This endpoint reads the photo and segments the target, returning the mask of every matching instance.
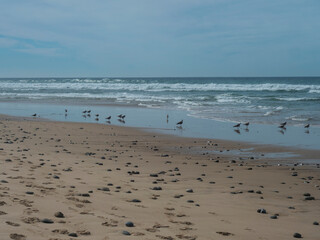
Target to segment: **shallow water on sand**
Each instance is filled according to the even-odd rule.
[[[261,144],[267,144],[320,150],[320,128],[311,126],[308,131],[302,126],[294,126],[288,125],[286,130],[280,129],[277,125],[259,124],[251,124],[248,128],[240,125],[240,128],[234,128],[232,122],[224,122],[213,120],[196,118],[188,115],[186,111],[181,110],[163,109],[154,109],[139,107],[115,106],[99,106],[54,104],[44,103],[20,102],[17,101],[13,102],[0,102],[0,113],[15,116],[31,117],[35,112],[40,117],[56,121],[79,122],[107,124],[144,128],[150,131],[154,131],[167,134],[171,134],[183,137],[191,137],[240,141]],[[126,115],[125,122],[120,122],[116,116],[120,114]],[[91,109],[91,116],[84,115],[82,111]],[[176,123],[183,119],[183,123],[182,128],[177,128]],[[112,115],[111,121],[107,122],[105,118]],[[99,120],[96,120],[96,114],[99,114]],[[69,109],[66,115],[65,109]],[[167,122],[167,115],[169,116]]]

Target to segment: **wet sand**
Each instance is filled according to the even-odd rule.
[[[0,116],[0,239],[56,239],[170,239],[294,239],[294,233],[300,233],[304,239],[320,239],[320,203],[320,168],[314,165],[292,165],[305,159],[319,159],[319,151],[291,150],[300,156],[296,159],[268,159],[268,153],[287,152],[287,149],[270,146],[252,146],[242,143],[203,139],[183,138],[146,132],[136,128],[121,127],[101,124],[36,121],[30,118],[17,118]],[[244,157],[238,154],[239,149],[250,149],[249,155]],[[236,154],[224,154],[232,151]]]

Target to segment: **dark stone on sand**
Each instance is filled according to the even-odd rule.
[[[136,199],[132,199],[131,202],[140,203],[141,201],[142,200]]]
[[[60,218],[64,218],[64,214],[61,212],[56,212],[54,215],[55,217]]]
[[[319,225],[319,222],[315,221],[314,220],[313,225]]]
[[[269,217],[272,219],[278,219],[278,216],[277,215],[273,215]]]
[[[158,174],[150,174],[150,177],[158,177]]]
[[[73,237],[78,237],[77,233],[69,233],[68,236]]]
[[[302,235],[299,233],[294,233],[293,237],[296,238],[302,238]]]
[[[162,154],[161,157],[169,157],[169,155],[167,154]]]
[[[33,195],[35,193],[31,191],[27,191],[26,194],[31,195]]]
[[[208,182],[211,184],[215,184],[215,182],[213,181]]]
[[[45,218],[41,220],[42,223],[51,224],[55,223],[54,222],[53,220],[46,218]]]
[[[304,193],[303,196],[311,196],[311,194],[309,193]]]
[[[60,177],[56,175],[54,175],[53,178],[56,179],[60,179]]]
[[[311,200],[315,200],[315,198],[311,196],[307,196],[309,197],[305,197],[305,200],[308,200],[306,201]]]
[[[122,230],[122,234],[125,235],[130,236],[132,234],[129,232],[124,230],[123,232]]]
[[[261,194],[263,193],[259,190],[255,192],[257,193],[255,194]]]
[[[5,180],[1,180],[0,182],[3,183],[7,183],[9,182]]]
[[[187,200],[188,203],[194,203],[194,200]]]
[[[265,209],[261,208],[257,210],[257,212],[262,214],[266,214],[267,212]]]
[[[173,196],[175,197],[173,198],[180,198],[184,196],[185,195],[177,194]]]
[[[128,227],[134,227],[134,223],[130,221],[128,221],[128,223],[127,221],[125,225]]]
[[[293,176],[298,176],[298,173],[296,172],[294,172],[290,175]]]
[[[191,193],[193,193],[193,190],[191,189],[187,189],[186,192]]]
[[[153,187],[152,190],[159,191],[163,189],[160,187]]]
[[[79,194],[79,196],[86,197],[90,197],[90,194],[86,193],[82,193],[84,194]]]

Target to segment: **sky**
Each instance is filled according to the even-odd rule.
[[[320,76],[320,0],[160,0],[4,0],[0,0],[0,77],[190,77],[194,76],[205,77],[297,76]]]

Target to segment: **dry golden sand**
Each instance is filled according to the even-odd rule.
[[[293,234],[297,232],[303,235],[303,239],[320,239],[320,227],[312,223],[320,221],[320,174],[319,168],[308,166],[276,166],[267,165],[268,160],[239,160],[239,156],[229,156],[205,151],[235,149],[249,147],[244,144],[213,140],[181,138],[143,132],[137,129],[93,124],[34,121],[30,119],[18,119],[2,116],[0,122],[0,240],[15,239],[98,239],[240,239],[294,239]],[[315,200],[305,200],[304,193],[309,193]],[[305,152],[306,156],[318,156],[318,152]],[[267,214],[256,213],[259,208],[266,208]],[[275,151],[271,148],[260,147],[259,151]],[[135,227],[125,227],[127,221],[132,221]],[[64,218],[55,217],[56,212],[63,212]],[[43,223],[44,218],[51,219],[53,223]],[[125,236],[122,231],[128,231],[131,235]],[[278,215],[278,219],[270,219],[274,215]],[[152,190],[156,186],[163,190]],[[294,171],[298,176],[291,176]],[[190,188],[194,192],[186,192]],[[135,199],[141,202],[131,202]],[[109,191],[102,190],[109,187]]]

